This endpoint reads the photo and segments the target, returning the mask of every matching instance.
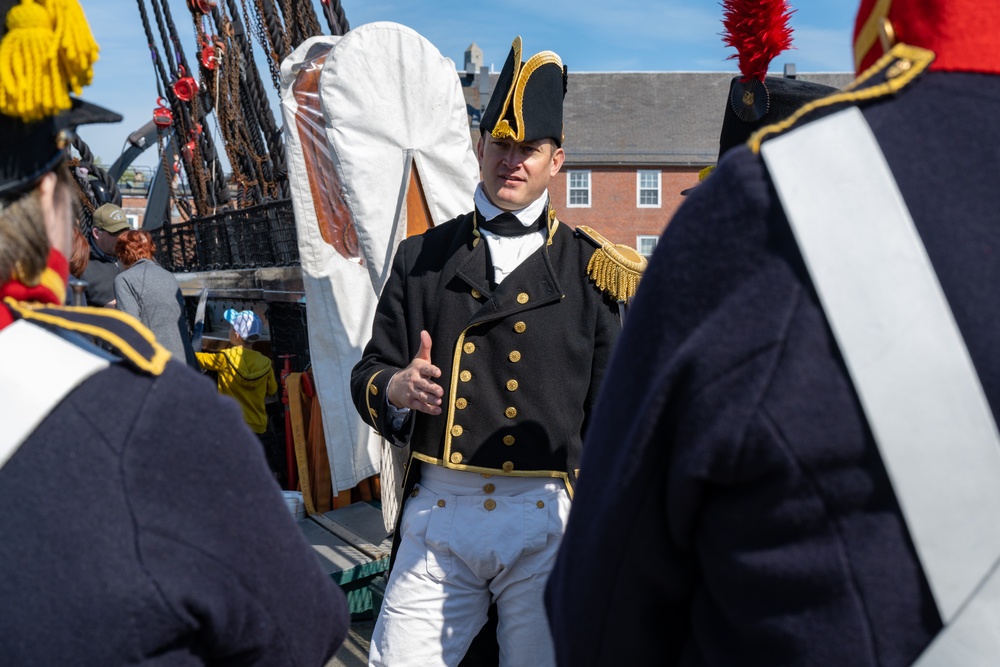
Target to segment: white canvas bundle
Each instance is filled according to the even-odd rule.
[[[418,171],[434,225],[440,224],[472,209],[472,195],[478,180],[478,165],[472,149],[465,102],[454,63],[413,30],[397,24],[381,22],[357,27],[341,37],[320,37],[307,40],[282,63],[282,107],[289,175],[307,303],[310,353],[321,406],[335,494],[382,470],[379,439],[357,414],[349,390],[350,373],[369,337],[377,298],[386,279],[396,245],[407,235],[405,197],[413,165]],[[329,204],[314,201],[306,152],[297,124],[299,107],[293,86],[301,68],[316,55],[318,49],[329,49],[320,73],[319,100],[335,185],[358,238],[360,258],[350,259],[323,238],[316,206]],[[383,504],[389,517],[393,490],[399,485],[383,479]]]

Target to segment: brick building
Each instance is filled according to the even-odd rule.
[[[648,255],[683,198],[680,191],[697,184],[699,170],[716,162],[722,121],[732,73],[724,72],[570,72],[564,114],[566,164],[549,189],[562,221],[573,226],[584,224],[593,227],[615,242],[631,246]],[[479,137],[478,120],[497,76],[471,58],[466,58],[467,72],[461,73],[469,109],[474,143]],[[848,73],[799,74],[797,78],[842,88],[854,78]]]

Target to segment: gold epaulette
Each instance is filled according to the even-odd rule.
[[[48,328],[70,331],[91,337],[111,348],[121,358],[138,369],[153,375],[161,374],[171,353],[157,342],[154,334],[134,317],[111,308],[77,307],[67,307],[20,302],[8,297],[3,301],[17,318],[24,319]]]
[[[814,112],[821,109],[832,109],[860,104],[895,94],[910,84],[929,67],[935,56],[932,51],[900,43],[895,45],[866,71],[862,73],[841,92],[810,102],[782,121],[763,127],[755,132],[748,141],[749,148],[756,153],[764,140],[795,127]]]
[[[627,302],[635,295],[638,284],[647,264],[647,260],[636,249],[620,244],[614,244],[590,227],[578,226],[575,232],[597,248],[588,263],[587,272],[589,276],[600,290],[620,302]]]

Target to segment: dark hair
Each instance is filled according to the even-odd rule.
[[[155,245],[150,234],[142,230],[125,230],[116,237],[115,252],[125,267],[131,266],[141,259],[153,259],[155,255]]]

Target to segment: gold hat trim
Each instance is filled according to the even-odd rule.
[[[491,134],[495,139],[511,139],[518,142],[522,141],[525,135],[525,128],[523,118],[523,106],[525,89],[532,74],[541,67],[548,64],[554,64],[562,69],[563,65],[560,57],[552,51],[543,51],[534,55],[519,68],[515,64],[515,76],[510,90],[499,115],[499,119]],[[509,123],[504,117],[510,107],[511,93],[513,93],[513,107],[517,132],[512,131]],[[518,59],[520,55],[520,38],[515,39],[515,54]]]

